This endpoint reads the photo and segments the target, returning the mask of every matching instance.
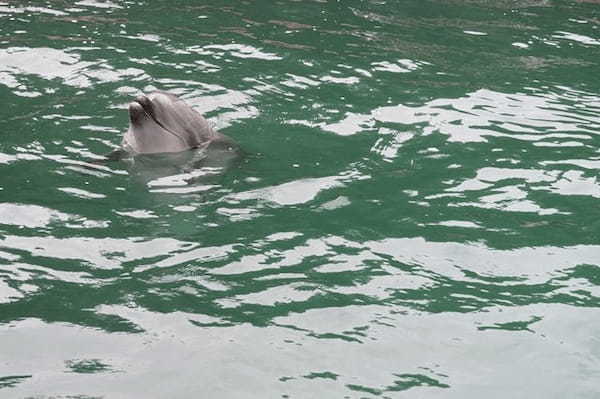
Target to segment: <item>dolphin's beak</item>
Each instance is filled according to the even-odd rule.
[[[138,122],[144,115],[150,119],[154,120],[158,124],[162,126],[156,119],[154,113],[154,107],[151,100],[145,95],[139,95],[129,106],[130,118],[133,123],[135,121],[131,118],[132,114],[132,107],[136,108],[135,109],[134,113],[138,114],[140,111],[137,109],[141,109],[141,115],[135,117]]]
[[[144,95],[139,95],[134,101],[137,103],[142,107],[149,116],[153,116],[153,106],[152,102],[148,97]]]
[[[152,121],[163,129],[168,134],[170,134],[176,137],[181,141],[186,142],[184,138],[181,135],[165,126],[161,121],[156,118],[154,105],[150,99],[144,95],[139,95],[134,101],[129,104],[129,111],[130,121],[132,125],[141,125],[144,120]]]
[[[131,124],[135,125],[140,123],[143,119],[145,115],[145,112],[143,107],[137,102],[131,102],[129,105],[129,116]]]

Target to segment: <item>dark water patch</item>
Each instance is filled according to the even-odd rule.
[[[594,3],[555,1],[379,1],[263,3],[219,1],[212,4],[83,0],[79,2],[12,2],[0,5],[0,99],[0,290],[0,316],[6,392],[23,397],[132,397],[190,397],[304,396],[316,392],[325,397],[467,397],[501,391],[507,395],[593,397],[598,391],[597,311],[599,258],[597,213],[600,122],[597,72],[600,15]],[[221,131],[237,141],[247,156],[226,171],[120,162],[99,165],[94,162],[117,147],[128,124],[127,105],[137,94],[161,89],[182,97]]]
[[[110,366],[104,363],[98,359],[74,359],[66,362],[66,366],[74,373],[85,373],[83,374],[96,373],[109,371],[111,370]]]
[[[5,388],[12,388],[19,384],[22,380],[25,380],[32,377],[31,375],[19,375],[15,376],[11,376],[1,377],[0,380],[0,389]]]

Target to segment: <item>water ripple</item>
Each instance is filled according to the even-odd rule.
[[[75,2],[0,2],[0,96],[4,99],[0,114],[0,338],[3,360],[0,370],[0,392],[17,397],[143,397],[305,397],[317,392],[324,397],[469,397],[476,390],[532,397],[596,397],[600,354],[595,341],[600,300],[598,228],[600,101],[597,74],[600,17],[594,5],[584,1],[560,3],[540,0],[444,2],[312,2],[183,4],[86,0]],[[128,123],[127,104],[140,93],[159,89],[177,94],[239,144],[245,155],[230,167],[180,167],[178,161],[196,159],[197,152],[102,163],[103,155],[117,148]]]

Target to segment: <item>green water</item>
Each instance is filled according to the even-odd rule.
[[[3,1],[0,8],[0,398],[595,398],[600,396],[600,5],[593,1],[516,0],[512,1],[136,1]],[[246,156],[233,166],[210,176],[169,165],[89,162],[117,147],[128,124],[127,105],[137,94],[165,89],[182,97],[243,148]]]

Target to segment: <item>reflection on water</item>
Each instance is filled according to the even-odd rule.
[[[594,338],[598,327],[600,250],[598,236],[600,99],[597,72],[600,47],[600,10],[594,2],[511,1],[393,2],[378,1],[182,4],[88,0],[76,2],[0,2],[0,121],[0,339],[4,362],[0,366],[0,397],[314,397],[478,397],[499,391],[510,397],[596,397],[600,354]],[[103,155],[117,148],[128,123],[126,108],[132,97],[160,88],[183,98],[241,146],[245,156],[227,160],[195,152],[100,163]]]

